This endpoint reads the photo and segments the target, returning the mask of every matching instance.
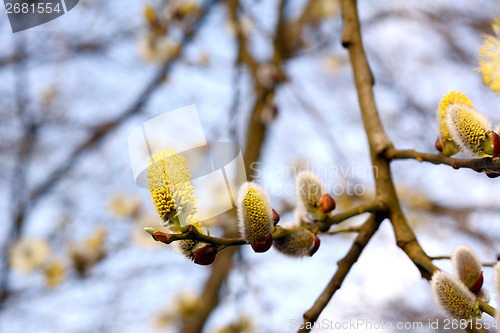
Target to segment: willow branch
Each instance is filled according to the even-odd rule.
[[[451,260],[451,257],[449,256],[433,256],[429,258],[432,260]],[[484,267],[493,267],[499,262],[485,262],[480,264]]]
[[[414,150],[398,150],[392,147],[384,151],[384,155],[388,160],[403,159],[413,159],[422,162],[428,162],[437,165],[443,164],[451,166],[455,169],[464,168],[468,168],[478,172],[491,171],[496,171],[500,172],[500,158],[485,158],[463,159],[450,157],[440,154],[434,154],[418,152]]]
[[[321,231],[326,231],[333,225],[338,224],[353,217],[366,213],[371,212],[369,213],[386,210],[383,202],[378,202],[374,202],[366,203],[348,210],[344,212],[333,215],[325,221],[317,222],[316,221],[315,228]]]
[[[321,232],[321,234],[330,235],[336,234],[349,232],[358,233],[362,230],[362,227],[360,226],[353,226],[355,227],[350,227],[339,229],[332,231],[325,232]]]
[[[231,246],[236,246],[241,245],[248,244],[248,242],[242,239],[236,238],[220,238],[214,237],[200,233],[193,225],[189,225],[184,228],[188,229],[183,232],[174,234],[166,234],[153,228],[144,228],[151,235],[154,240],[159,241],[166,244],[169,244],[175,241],[184,240],[194,240],[217,246],[220,249]]]
[[[422,276],[429,279],[437,268],[432,263],[419,244],[413,231],[409,226],[401,209],[399,200],[394,187],[390,168],[389,161],[382,156],[384,152],[389,150],[393,147],[392,143],[388,138],[381,124],[374,97],[372,86],[374,82],[371,70],[368,64],[363,45],[362,40],[356,2],[355,0],[341,0],[344,29],[342,39],[343,45],[348,49],[352,66],[364,126],[368,139],[376,186],[376,197],[387,205],[391,222],[395,233],[397,244],[408,256],[414,263],[420,271]]]
[[[337,270],[332,278],[326,287],[310,309],[304,314],[304,322],[298,332],[301,333],[309,332],[323,310],[329,302],[335,293],[341,286],[344,280],[352,267],[358,259],[363,250],[377,230],[383,218],[374,214],[372,214],[361,227],[361,228],[350,249],[346,256],[339,261]]]

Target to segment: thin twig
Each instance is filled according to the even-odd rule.
[[[463,159],[448,157],[442,154],[434,154],[418,152],[414,150],[398,150],[393,148],[389,148],[384,152],[384,156],[390,160],[397,159],[413,159],[422,162],[428,162],[436,165],[443,164],[451,166],[455,169],[464,168],[468,168],[478,172],[491,171],[496,171],[500,172],[500,158],[483,158]]]
[[[353,226],[355,227],[351,227],[340,229],[335,230],[333,231],[323,232],[320,234],[330,235],[349,232],[359,233],[362,229],[362,227],[360,226]]]
[[[335,293],[341,286],[345,278],[356,261],[357,261],[363,250],[377,230],[383,217],[381,218],[374,214],[372,214],[361,227],[361,231],[359,232],[346,256],[338,262],[338,268],[334,275],[326,287],[310,309],[304,314],[304,322],[298,332],[301,333],[309,332],[323,310],[329,302]]]

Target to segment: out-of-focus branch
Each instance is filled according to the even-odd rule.
[[[341,286],[344,280],[352,267],[358,259],[363,250],[377,230],[384,217],[372,214],[361,227],[358,234],[346,256],[338,262],[338,268],[334,275],[326,287],[310,309],[304,314],[304,321],[302,327],[298,332],[303,333],[309,332],[323,310],[327,305],[335,293]]]
[[[127,120],[133,116],[140,113],[143,107],[147,102],[163,81],[165,76],[181,56],[184,48],[192,39],[210,8],[212,7],[213,1],[207,1],[202,9],[200,9],[198,19],[195,24],[191,25],[185,29],[183,38],[178,52],[174,55],[162,66],[130,105],[118,116],[114,119],[106,123],[97,125],[89,131],[88,137],[73,150],[66,159],[47,176],[43,182],[32,190],[25,202],[17,208],[13,215],[14,227],[11,231],[6,242],[5,249],[7,250],[10,246],[19,236],[24,221],[29,212],[45,194],[69,173],[79,159],[86,153],[94,149],[108,136]],[[0,276],[2,280],[0,283],[0,307],[7,297],[8,285],[8,274]],[[2,260],[6,263],[8,250]]]
[[[500,172],[500,158],[486,158],[464,159],[454,158],[439,154],[422,153],[411,149],[407,150],[398,150],[392,147],[384,151],[384,155],[388,160],[397,159],[413,159],[422,162],[428,162],[436,165],[443,164],[451,166],[455,169],[464,168],[468,168],[478,172],[491,171],[496,171]]]
[[[237,63],[247,66],[251,74],[254,81],[255,97],[254,103],[248,125],[244,157],[244,162],[247,178],[252,180],[254,171],[251,166],[259,160],[261,149],[265,139],[267,124],[263,121],[262,112],[268,103],[268,99],[273,96],[276,86],[281,82],[276,82],[270,87],[264,87],[258,79],[259,64],[247,49],[247,41],[246,36],[241,26],[238,14],[239,6],[239,1],[235,0],[227,0],[226,4],[228,8],[229,18],[235,30],[238,49],[238,54]],[[211,273],[205,284],[201,297],[202,301],[196,312],[191,317],[184,321],[181,332],[186,333],[194,333],[201,332],[206,320],[219,303],[219,291],[231,269],[232,265],[233,256],[238,247],[230,247],[221,253],[212,265]],[[234,238],[237,234],[235,229],[226,227],[224,233],[224,238]],[[278,23],[274,39],[281,38],[279,34],[279,28],[280,24]],[[275,54],[280,51],[275,47],[273,59],[282,59]],[[281,60],[273,64],[279,69],[282,65]],[[282,4],[279,15],[282,19],[284,6]]]

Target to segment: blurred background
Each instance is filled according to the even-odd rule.
[[[156,243],[142,228],[159,224],[148,190],[135,185],[128,153],[128,135],[136,127],[157,115],[195,103],[207,140],[237,142],[245,152],[245,162],[256,180],[270,193],[273,207],[281,216],[281,221],[293,221],[295,173],[302,168],[316,172],[337,202],[337,213],[371,199],[374,189],[368,147],[361,120],[347,52],[341,45],[340,7],[337,0],[104,1],[82,0],[68,13],[44,25],[13,34],[3,7],[0,14],[0,185],[0,332],[293,332],[335,271],[337,262],[348,250],[355,234],[321,235],[321,248],[311,259],[290,259],[273,250],[257,255],[247,246],[222,250],[213,266],[197,266],[165,244]],[[483,34],[493,34],[491,22],[500,12],[500,7],[495,1],[360,1],[359,9],[366,52],[375,78],[375,95],[382,121],[396,148],[433,152],[437,135],[436,112],[440,98],[453,89],[465,93],[493,124],[500,124],[499,97],[483,85],[481,75],[476,71]],[[431,256],[449,256],[458,244],[472,247],[484,262],[495,262],[500,241],[500,212],[499,179],[488,179],[484,174],[409,160],[392,162],[395,182],[406,213],[424,250]],[[427,280],[422,280],[416,267],[396,245],[390,224],[385,221],[319,319],[342,323],[360,319],[374,323],[423,322],[445,317],[433,302]],[[235,217],[230,212],[208,222],[213,235],[234,235]],[[484,267],[485,288],[492,291],[492,268]],[[341,224],[338,228],[361,224],[363,215]],[[440,260],[437,266],[452,273],[450,261]],[[334,329],[317,327],[317,332],[328,332]]]

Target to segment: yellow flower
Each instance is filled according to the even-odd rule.
[[[109,204],[109,208],[113,214],[119,217],[130,217],[137,216],[142,204],[141,200],[132,196],[119,194],[112,197]]]
[[[25,238],[19,240],[14,243],[9,252],[9,261],[10,265],[13,269],[26,274],[42,267],[50,252],[49,244],[45,240],[39,239],[29,239]]]
[[[479,48],[480,52],[479,59],[479,68],[476,69],[482,74],[484,83],[493,91],[500,93],[500,22],[500,18],[495,18],[492,24],[492,28],[496,36],[486,35],[483,36],[484,41],[483,45]]]
[[[200,304],[200,298],[194,292],[190,291],[183,291],[175,296],[173,300],[168,307],[162,309],[156,313],[154,320],[154,325],[157,330],[164,330],[167,328],[180,323],[181,322],[187,320],[194,315],[199,308]]]
[[[436,303],[442,307],[448,315],[454,318],[468,320],[473,318],[480,317],[481,312],[478,308],[478,303],[476,298],[460,280],[442,271],[437,271],[433,276],[431,282],[431,286]]]
[[[44,270],[46,284],[49,288],[53,288],[59,285],[63,282],[65,273],[65,268],[61,260],[56,259],[52,259],[46,266]]]
[[[489,122],[486,118],[471,107],[463,105],[451,105],[447,110],[445,120],[450,135],[454,143],[461,149],[479,157],[494,156],[493,138],[491,132],[491,127]]]
[[[458,146],[453,141],[450,135],[449,129],[446,123],[446,115],[450,107],[455,105],[464,106],[468,107],[473,108],[473,104],[467,97],[467,96],[460,92],[451,91],[451,92],[443,96],[439,104],[438,116],[439,118],[439,126],[440,136],[443,154],[449,156],[456,154],[459,150]]]
[[[70,244],[69,250],[71,257],[73,266],[78,273],[82,276],[85,276],[91,268],[107,255],[104,246],[104,241],[107,233],[107,229],[101,226],[96,228],[92,234],[82,243],[76,244]]]
[[[177,225],[184,224],[188,216],[195,214],[197,212],[196,203],[193,186],[189,182],[191,176],[187,167],[185,158],[176,154],[170,149],[166,149],[153,154],[152,159],[148,159],[149,165],[147,173],[148,184],[155,205],[159,215],[166,224],[173,224]]]
[[[267,251],[272,244],[272,238],[270,238],[273,226],[273,214],[268,195],[260,186],[253,182],[247,182],[241,186],[238,195],[237,204],[238,216],[238,220],[241,234],[244,239],[251,243],[255,251],[254,243],[266,242]]]

